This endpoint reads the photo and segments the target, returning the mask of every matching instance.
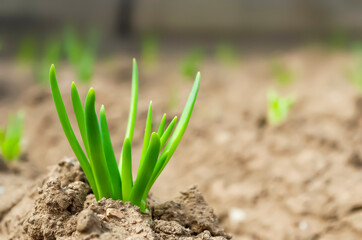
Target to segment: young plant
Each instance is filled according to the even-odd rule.
[[[276,59],[271,62],[271,70],[273,77],[277,82],[278,84],[283,85],[289,85],[293,82],[294,78],[292,71],[290,69],[289,70],[285,64],[283,64],[281,60]]]
[[[71,147],[79,162],[89,182],[97,201],[103,198],[119,199],[125,201],[129,201],[134,205],[139,206],[142,212],[147,211],[147,206],[146,199],[152,186],[167,164],[175,151],[187,127],[196,99],[200,82],[200,73],[197,74],[196,79],[181,117],[176,126],[177,117],[175,117],[166,129],[166,113],[163,117],[156,133],[151,131],[152,119],[152,101],[149,105],[142,150],[138,172],[134,182],[132,172],[132,143],[137,113],[138,91],[138,71],[136,61],[133,59],[132,90],[129,116],[119,164],[117,165],[115,154],[112,145],[104,107],[102,104],[98,118],[95,108],[95,92],[92,87],[88,93],[83,108],[76,86],[72,82],[71,95],[74,111],[85,150],[84,152],[73,131],[59,90],[56,78],[54,64],[50,69],[50,85],[55,105],[62,127]]]
[[[36,56],[36,50],[37,46],[36,45],[36,41],[34,37],[29,35],[22,38],[20,44],[17,55],[17,61],[21,64],[32,64],[35,62]]]
[[[226,65],[232,65],[236,62],[238,58],[235,47],[229,43],[225,42],[224,42],[217,44],[215,51],[215,56],[218,62],[222,63]]]
[[[60,61],[61,57],[61,42],[56,38],[49,38],[45,43],[44,50],[43,48],[41,59],[37,62],[35,76],[36,74],[35,79],[41,84],[47,83],[47,79],[48,73],[47,69],[50,64],[56,64]]]
[[[295,99],[291,97],[282,97],[278,95],[275,91],[269,91],[267,95],[268,113],[268,120],[269,124],[274,125],[279,125],[284,122],[285,122],[289,113],[290,109],[294,103]]]
[[[142,38],[142,42],[141,57],[143,63],[150,66],[154,65],[157,62],[158,58],[158,51],[159,47],[158,40],[156,36],[152,34],[148,34]]]
[[[204,53],[202,49],[200,48],[194,48],[188,55],[184,60],[181,67],[182,73],[183,76],[189,79],[192,79],[199,70],[202,60],[203,62],[204,57]]]
[[[359,43],[355,45],[352,50],[353,51],[354,59],[353,65],[348,69],[346,69],[345,74],[346,76],[350,81],[358,90],[360,92],[362,92],[362,44],[360,43]]]
[[[65,50],[68,61],[72,64],[76,71],[79,79],[83,82],[88,82],[92,79],[95,64],[98,45],[99,34],[95,31],[90,31],[85,41],[81,41],[75,30],[71,28],[67,28],[64,33]]]
[[[0,151],[3,158],[6,162],[14,161],[18,159],[21,152],[21,144],[23,128],[24,115],[22,112],[18,112],[16,116],[12,114],[9,115],[7,130],[3,129],[0,128]]]

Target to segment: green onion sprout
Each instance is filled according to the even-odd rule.
[[[73,108],[84,147],[84,151],[76,137],[69,120],[56,79],[55,68],[53,64],[50,69],[50,84],[54,102],[62,127],[71,147],[79,162],[87,178],[97,200],[104,198],[111,198],[117,200],[130,201],[132,204],[140,207],[141,212],[149,211],[146,200],[149,192],[156,180],[164,169],[178,146],[189,122],[194,106],[198,92],[200,83],[200,73],[197,73],[194,84],[180,119],[177,124],[177,117],[174,117],[170,124],[166,128],[166,114],[164,115],[156,132],[152,132],[152,102],[150,102],[146,123],[142,150],[138,172],[134,179],[132,175],[132,144],[137,113],[138,97],[138,72],[136,60],[134,58],[133,65],[131,100],[128,122],[119,164],[117,164],[115,154],[112,145],[107,122],[105,108],[102,104],[98,118],[95,108],[95,92],[92,87],[88,92],[83,108],[76,85],[72,82],[71,91],[71,95]]]
[[[22,149],[21,143],[23,130],[24,120],[24,113],[19,111],[16,115],[12,114],[9,115],[8,124],[7,129],[5,130],[0,128],[0,151],[4,161],[8,162],[18,160],[19,157]]]
[[[270,124],[275,126],[280,124],[286,121],[288,115],[291,108],[295,101],[295,99],[291,97],[282,97],[278,95],[275,91],[269,91],[267,95],[268,109],[268,121]]]

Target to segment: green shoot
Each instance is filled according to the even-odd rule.
[[[21,64],[32,64],[35,62],[36,56],[36,41],[34,37],[32,36],[26,36],[21,40],[17,55],[17,61]]]
[[[72,102],[80,133],[84,145],[85,153],[79,143],[70,124],[57,82],[56,78],[54,64],[50,69],[50,85],[55,105],[62,127],[71,147],[86,175],[97,200],[104,198],[108,198],[119,199],[125,201],[129,201],[134,205],[139,206],[142,212],[148,211],[146,199],[152,186],[165,167],[175,151],[185,131],[191,116],[197,96],[200,83],[200,74],[198,73],[184,110],[178,123],[176,116],[166,128],[166,115],[164,115],[158,128],[157,133],[152,131],[152,101],[150,104],[146,124],[140,163],[136,178],[133,181],[132,170],[132,143],[137,113],[138,91],[138,72],[136,60],[133,61],[132,85],[130,109],[126,132],[122,148],[121,157],[118,167],[110,138],[104,105],[100,108],[99,121],[95,109],[95,93],[94,89],[90,89],[86,98],[84,108],[83,107],[78,92],[74,83],[72,84],[71,93]]]
[[[328,40],[328,46],[330,50],[342,50],[347,48],[349,44],[350,40],[348,34],[344,29],[340,29],[336,28],[331,33]]]
[[[276,126],[281,124],[281,123],[285,122],[288,116],[290,109],[294,103],[295,99],[291,97],[282,97],[278,95],[275,91],[269,91],[267,95],[268,111],[268,120],[269,124]]]
[[[182,74],[185,78],[192,79],[200,69],[200,66],[204,58],[204,53],[203,49],[199,48],[194,48],[186,57],[183,61],[181,67]]]
[[[216,47],[215,52],[215,56],[218,62],[222,63],[226,65],[233,65],[238,59],[237,52],[234,46],[229,43],[228,43],[222,42],[224,43],[219,43]]]
[[[151,34],[148,34],[142,38],[142,43],[141,56],[142,62],[146,65],[152,66],[153,65],[157,62],[158,58],[158,51],[159,47],[158,40],[156,36]]]
[[[347,69],[346,74],[346,76],[350,81],[358,90],[360,92],[362,92],[362,47],[361,43],[359,43],[354,46],[353,51],[354,56],[354,60],[353,64],[351,68]]]
[[[76,71],[79,79],[83,82],[89,82],[93,75],[94,67],[96,59],[98,44],[99,35],[97,31],[91,31],[89,32],[85,41],[80,40],[78,35],[75,30],[71,28],[67,28],[64,33],[64,39],[66,56],[71,65],[72,64]]]
[[[273,77],[276,81],[279,84],[284,86],[289,85],[294,81],[294,77],[292,71],[289,69],[287,67],[281,60],[276,59],[271,62],[271,70]]]
[[[47,69],[49,65],[53,63],[55,64],[59,63],[61,56],[61,42],[55,38],[50,38],[46,41],[41,58],[37,63],[36,80],[37,78],[38,82],[42,84],[47,82],[48,74],[48,73]]]
[[[0,129],[0,151],[4,160],[8,162],[18,160],[19,156],[21,152],[21,144],[23,129],[24,115],[22,112],[18,112],[16,116],[15,116],[11,114],[9,115],[8,126],[6,130],[2,129]]]

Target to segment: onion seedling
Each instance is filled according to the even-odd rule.
[[[37,47],[36,40],[33,36],[29,35],[22,38],[20,44],[17,55],[17,60],[20,65],[27,64],[32,64],[35,62],[36,58],[36,49]]]
[[[159,45],[157,36],[153,34],[148,34],[142,38],[142,44],[141,55],[142,63],[144,63],[146,65],[151,66],[156,64],[158,59],[158,53]]]
[[[217,44],[215,51],[215,56],[218,61],[218,62],[222,63],[226,65],[234,65],[237,61],[238,60],[237,51],[234,46],[230,43],[224,42]]]
[[[8,162],[17,160],[19,158],[21,151],[21,144],[23,129],[24,115],[22,112],[18,112],[16,115],[10,114],[9,116],[7,129],[1,129],[0,127],[0,151],[4,161]]]
[[[353,48],[353,52],[354,58],[353,65],[348,69],[345,72],[346,77],[350,80],[350,82],[360,91],[358,92],[362,92],[362,45],[361,43],[357,43]]]
[[[125,201],[129,201],[134,205],[139,206],[141,211],[144,212],[148,210],[146,199],[150,190],[154,183],[166,166],[176,149],[184,133],[189,122],[196,99],[200,82],[200,73],[197,74],[194,84],[180,119],[176,125],[177,117],[174,117],[170,124],[166,128],[166,113],[163,117],[157,132],[152,132],[151,128],[152,124],[152,101],[149,105],[142,150],[138,172],[134,182],[132,172],[132,144],[137,113],[138,93],[138,71],[136,61],[133,59],[132,88],[130,108],[128,122],[119,164],[117,165],[115,154],[112,145],[106,117],[105,109],[102,105],[98,118],[95,108],[95,92],[93,88],[90,89],[85,100],[84,108],[81,102],[76,85],[72,82],[71,91],[71,97],[74,111],[85,150],[84,152],[73,131],[63,102],[56,78],[54,64],[50,69],[50,85],[55,105],[62,127],[71,147],[79,162],[89,182],[95,196],[97,200],[105,198],[119,199]]]
[[[64,33],[65,50],[68,61],[73,65],[76,70],[79,79],[83,82],[89,82],[91,79],[93,74],[97,51],[99,39],[99,33],[94,30],[89,32],[85,41],[81,41],[78,36],[75,30],[71,28],[67,28]]]
[[[271,70],[273,77],[277,82],[278,84],[283,85],[289,85],[293,82],[294,78],[292,71],[290,69],[289,70],[285,64],[283,64],[281,60],[276,59],[271,62]]]
[[[204,53],[203,49],[199,48],[194,48],[186,57],[182,63],[181,69],[182,71],[182,75],[187,78],[190,79],[192,79],[199,70],[202,60],[203,62],[204,57]]]
[[[284,122],[286,121],[289,112],[291,108],[295,101],[295,99],[291,97],[282,97],[278,95],[275,91],[269,91],[267,95],[268,111],[268,122],[272,125],[279,125]]]
[[[37,71],[34,73],[36,74],[35,78],[39,83],[43,84],[47,82],[47,77],[48,73],[47,69],[49,65],[53,63],[56,64],[60,61],[61,57],[61,42],[56,38],[49,38],[45,43],[41,58],[40,60],[36,62],[36,67]]]

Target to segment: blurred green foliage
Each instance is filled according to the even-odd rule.
[[[273,77],[277,83],[284,86],[289,85],[293,82],[294,78],[292,71],[289,69],[287,67],[280,59],[274,59],[271,63],[271,70]]]
[[[215,52],[215,56],[218,62],[227,65],[232,65],[236,63],[238,59],[237,51],[235,47],[231,43],[225,42],[220,42],[216,47]]]
[[[97,30],[93,29],[88,32],[85,39],[81,38],[74,28],[67,27],[64,32],[64,42],[66,57],[69,62],[75,69],[77,73],[78,78],[83,82],[89,82],[93,75],[99,41],[99,34]]]
[[[35,79],[36,79],[40,82],[38,83],[44,84],[48,82],[49,71],[48,69],[49,65],[54,64],[58,64],[61,58],[61,41],[57,38],[49,38],[45,43],[41,56],[39,60],[36,64],[37,69],[35,73],[36,74]]]
[[[200,69],[200,66],[202,62],[204,59],[204,51],[202,48],[198,47],[191,50],[183,61],[181,67],[182,75],[188,79],[192,80],[196,74]]]
[[[142,38],[141,57],[142,62],[146,65],[147,65],[151,66],[156,64],[158,60],[159,45],[159,41],[156,35],[154,34],[147,34]]]
[[[362,93],[362,42],[357,42],[353,45],[352,49],[353,57],[353,62],[352,66],[348,69],[347,68],[346,75],[347,79],[356,87],[358,91]]]
[[[3,158],[6,162],[14,161],[18,159],[22,149],[21,148],[21,142],[23,130],[24,114],[25,113],[19,112],[18,112],[16,116],[12,114],[9,115],[8,124],[7,129],[0,128],[0,151]]]
[[[32,36],[28,35],[28,36],[23,37],[20,43],[19,50],[18,48],[17,61],[21,64],[33,64],[35,61],[37,56],[36,52],[37,48],[36,39]]]
[[[270,90],[267,94],[268,114],[267,113],[269,125],[270,124],[276,126],[286,121],[288,115],[291,108],[295,101],[296,100],[292,97],[282,97],[276,92],[274,90]]]

